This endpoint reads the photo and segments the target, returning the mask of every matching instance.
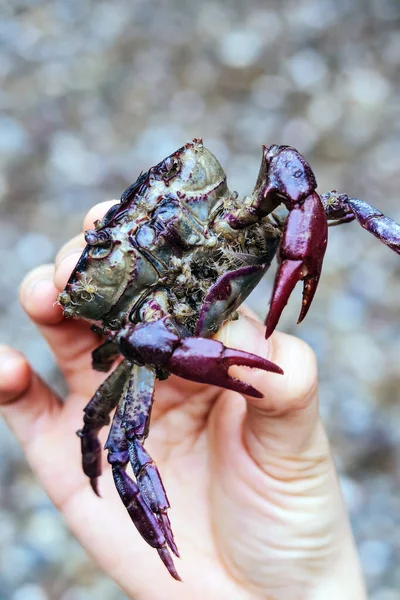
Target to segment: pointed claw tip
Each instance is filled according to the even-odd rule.
[[[176,581],[183,582],[182,578],[180,576],[174,568],[174,570],[172,573],[171,570],[168,569],[171,575]]]
[[[92,479],[90,479],[90,484],[92,489],[96,495],[97,497],[101,498],[101,495],[98,488],[98,479],[96,478]]]
[[[266,340],[272,335],[273,331],[269,331],[269,330],[267,327],[265,333],[265,338]]]
[[[318,273],[313,276],[307,276],[304,281],[303,290],[303,297],[302,304],[297,324],[301,323],[306,316],[310,307],[316,292],[319,282],[320,268]]]
[[[303,321],[306,316],[311,305],[311,301],[305,301],[307,302],[303,302],[302,305],[299,316],[297,320],[297,325],[298,325]]]
[[[173,539],[172,540],[168,540],[168,544],[170,548],[173,553],[177,558],[181,558],[180,554],[176,545]]]
[[[265,363],[263,367],[259,367],[268,372],[270,372],[276,374],[283,374],[283,370],[279,366],[272,362],[266,359],[265,358]]]
[[[278,322],[273,322],[271,318],[270,319],[268,314],[267,317],[265,321],[265,328],[266,326],[265,335],[265,339],[267,339],[274,333],[277,323]]]
[[[174,579],[178,581],[182,581],[181,577],[180,577],[175,568],[175,566],[171,557],[165,545],[164,547],[160,547],[156,549],[162,561],[170,574]]]
[[[258,390],[250,386],[248,386],[252,389],[248,389],[245,393],[248,397],[249,396],[260,399],[264,398],[264,394],[263,394]]]
[[[275,280],[271,299],[269,312],[265,320],[266,330],[265,336],[267,340],[275,329],[278,323],[282,313],[296,284],[304,277],[304,264],[302,260],[293,260],[285,259],[280,265]]]

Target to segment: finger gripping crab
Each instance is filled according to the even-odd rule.
[[[90,321],[105,337],[104,343],[93,352],[93,368],[106,373],[122,354],[122,359],[94,395],[84,410],[84,426],[78,433],[81,439],[83,469],[96,493],[101,472],[101,447],[98,437],[100,429],[109,423],[109,414],[116,408],[106,445],[116,487],[129,515],[146,542],[155,548],[172,576],[179,580],[170,551],[179,557],[167,513],[169,504],[157,467],[143,446],[148,433],[155,381],[172,373],[193,381],[211,384],[256,397],[262,397],[252,386],[229,375],[229,366],[242,365],[282,374],[281,368],[269,361],[244,351],[229,349],[211,337],[225,321],[236,317],[236,310],[263,277],[277,251],[279,264],[266,323],[266,338],[272,334],[291,292],[298,281],[305,282],[299,323],[306,315],[317,288],[327,242],[328,224],[342,224],[354,220],[400,255],[400,225],[365,202],[333,191],[319,197],[314,175],[307,161],[293,148],[286,146],[263,147],[261,168],[253,192],[242,200],[228,189],[225,174],[217,159],[203,145],[201,139],[195,139],[140,176],[122,195],[120,203],[114,205],[85,237],[87,244],[59,300],[67,317],[79,317]],[[282,203],[288,210],[286,218],[273,213]],[[130,462],[134,479],[125,471]]]

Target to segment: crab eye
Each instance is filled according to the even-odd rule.
[[[93,258],[94,259],[102,259],[107,257],[111,252],[112,248],[112,243],[107,243],[109,244],[103,245],[93,246],[89,248],[89,256]]]

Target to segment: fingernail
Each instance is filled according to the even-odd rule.
[[[83,246],[77,249],[76,248],[67,250],[61,257],[57,257],[56,262],[56,269],[59,269],[64,262],[64,261],[69,259],[72,256],[76,256],[76,262],[78,262],[79,258],[84,250],[85,246]]]
[[[54,265],[41,265],[30,272],[24,279],[21,285],[21,292],[24,294],[32,294],[37,284],[43,281],[52,281],[54,274]]]
[[[245,316],[242,320],[243,334],[243,339],[246,340],[246,339],[251,340],[252,344],[251,348],[251,352],[264,358],[269,358],[267,359],[272,360],[269,355],[270,353],[270,345],[268,340],[266,340],[263,334],[262,324],[261,324],[250,317]]]

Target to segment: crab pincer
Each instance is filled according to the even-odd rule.
[[[265,207],[272,209],[282,201],[289,212],[283,233],[279,251],[279,268],[275,279],[270,308],[266,321],[266,339],[272,334],[292,291],[299,280],[304,281],[302,306],[298,321],[302,321],[307,313],[317,288],[327,244],[327,220],[322,202],[315,191],[317,184],[312,171],[306,160],[293,148],[285,146],[273,146],[268,149],[264,147],[264,156],[267,167],[267,182],[261,201]]]
[[[323,207],[318,195],[314,193],[307,198],[302,204],[292,208],[287,220],[279,252],[279,268],[275,279],[270,308],[266,321],[266,339],[271,335],[277,324],[283,309],[287,303],[290,295],[298,281],[303,280],[304,284],[302,306],[298,320],[299,324],[306,316],[316,291],[321,273],[322,265],[327,243],[327,221]]]
[[[262,397],[261,393],[252,386],[233,377],[228,374],[229,367],[236,365],[261,369],[283,375],[282,369],[270,361],[253,354],[239,350],[227,348],[219,341],[211,339],[196,337],[181,338],[167,327],[168,316],[152,323],[140,323],[133,328],[129,327],[124,329],[118,337],[119,344],[122,354],[129,360],[137,361],[163,368],[174,374],[191,381],[218,386],[255,397]]]
[[[252,386],[228,374],[229,367],[234,365],[252,367],[279,374],[283,374],[282,369],[270,361],[249,353],[239,350],[227,348],[219,341],[210,339],[192,337],[181,340],[165,367],[171,372],[183,378],[198,382],[219,386],[228,389],[251,396],[261,398],[262,394]]]

